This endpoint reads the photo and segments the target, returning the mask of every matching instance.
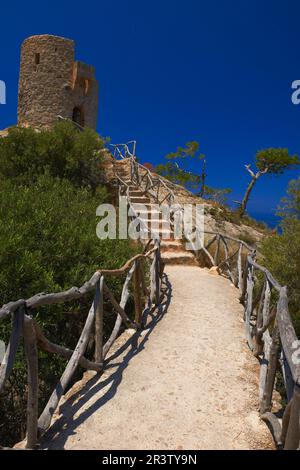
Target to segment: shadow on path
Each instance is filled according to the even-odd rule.
[[[62,404],[59,409],[60,416],[46,433],[41,442],[41,448],[52,448],[63,449],[66,442],[69,436],[76,434],[76,429],[87,419],[116,395],[118,387],[122,380],[124,370],[127,368],[132,358],[143,350],[153,330],[162,319],[167,312],[172,296],[172,287],[165,272],[162,279],[163,301],[154,312],[145,309],[143,316],[144,329],[135,333],[132,337],[106,360],[107,364],[104,371],[113,368],[117,369],[108,377],[101,382],[101,377],[102,373],[96,375],[89,380],[82,389],[73,395]],[[109,389],[97,400],[76,417],[75,416],[80,410],[92,397],[103,389],[109,385]],[[115,360],[128,350],[128,352],[121,358],[120,362],[110,363]],[[144,339],[139,342],[140,337]]]

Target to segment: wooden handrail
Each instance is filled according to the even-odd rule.
[[[26,300],[22,299],[8,303],[0,309],[0,320],[13,315],[13,325],[10,341],[0,368],[0,391],[4,386],[12,370],[22,333],[24,334],[26,358],[28,371],[28,392],[26,448],[35,448],[38,438],[49,428],[51,420],[60,400],[72,378],[78,365],[84,368],[101,372],[107,363],[106,356],[118,336],[122,322],[126,326],[137,330],[141,328],[141,319],[144,311],[149,312],[149,306],[156,307],[161,300],[161,279],[163,272],[163,265],[161,261],[159,240],[153,238],[154,248],[148,249],[151,238],[142,253],[136,255],[130,259],[119,269],[100,269],[94,273],[92,277],[80,287],[73,287],[63,292],[51,293],[39,293]],[[72,350],[53,343],[48,340],[39,326],[31,315],[39,307],[73,301],[83,297],[94,291],[94,299],[76,347]],[[68,359],[68,363],[63,374],[49,399],[40,417],[38,419],[38,348]],[[108,301],[117,315],[116,322],[110,337],[103,346],[103,295]],[[124,284],[120,304],[116,299],[111,291],[105,283],[105,276],[119,276],[123,274],[127,274]],[[94,325],[95,323],[95,362],[86,359],[84,355]],[[135,309],[135,321],[131,320],[125,312],[125,307],[131,294],[129,286],[133,279],[133,286]],[[146,286],[146,279],[140,265],[144,260],[151,260],[150,279],[149,287]],[[141,298],[146,294],[145,309],[142,305]],[[127,187],[126,197],[129,194]]]
[[[278,445],[287,448],[298,448],[300,444],[299,416],[300,412],[300,366],[293,361],[294,345],[299,344],[288,309],[287,289],[280,284],[267,269],[256,262],[257,253],[256,249],[244,241],[223,233],[205,230],[204,235],[212,235],[211,239],[199,249],[195,247],[192,241],[187,237],[197,257],[202,251],[209,266],[213,266],[223,275],[230,279],[235,286],[240,290],[240,300],[245,309],[244,319],[247,342],[254,355],[261,360],[260,373],[260,410],[261,418],[267,422],[273,431],[274,438]],[[154,181],[153,176],[149,170],[136,162],[135,157],[130,161],[133,184],[139,185],[144,184],[144,193],[155,198],[156,202],[161,203],[159,196],[159,189],[162,185],[167,192],[162,199],[176,203],[174,194],[167,186],[158,180]],[[281,432],[281,424],[277,417],[272,411],[272,396],[275,385],[275,377],[278,367],[282,368],[286,388],[290,401],[284,413],[283,427]],[[264,277],[264,284],[260,290],[259,297],[253,298],[254,287],[257,282],[255,271],[261,272]],[[276,305],[271,304],[271,292],[274,288],[279,297]],[[237,245],[231,254],[229,250],[229,243]],[[286,377],[286,371],[293,381],[292,387]],[[281,350],[283,360],[280,366],[279,355]],[[209,251],[216,245],[214,255]],[[153,193],[154,187],[158,190]],[[142,170],[145,174],[140,175]]]
[[[0,368],[0,392],[12,371],[21,335],[24,334],[26,359],[28,370],[27,439],[26,448],[35,448],[39,436],[49,428],[52,416],[78,365],[98,372],[102,371],[108,361],[106,357],[119,334],[122,323],[136,330],[141,328],[141,319],[144,312],[149,312],[162,302],[161,282],[164,266],[161,257],[159,237],[149,238],[143,252],[131,258],[119,269],[100,269],[94,273],[92,277],[80,287],[73,287],[65,291],[56,293],[39,293],[26,300],[22,299],[8,303],[0,309],[0,320],[12,315],[13,323],[10,341]],[[265,267],[256,262],[256,249],[242,240],[215,231],[203,231],[207,235],[212,235],[211,239],[199,249],[193,248],[197,257],[203,251],[210,266],[214,266],[220,273],[230,279],[240,292],[240,300],[244,307],[244,314],[246,337],[250,348],[260,360],[260,383],[259,388],[260,416],[271,428],[277,445],[286,449],[297,449],[300,444],[300,365],[294,359],[295,349],[299,344],[288,309],[287,288],[282,286]],[[78,342],[74,350],[51,343],[31,315],[39,306],[54,305],[79,299],[90,293],[94,292],[94,298]],[[38,367],[37,354],[38,348],[61,356],[68,359],[68,364],[39,419],[37,415],[38,405]],[[130,161],[132,182],[145,184],[145,192],[160,200],[159,192],[162,187],[168,192],[162,196],[169,204],[175,201],[174,192],[159,178],[153,179],[151,172],[136,161],[135,150],[131,153],[126,143],[124,148],[125,156]],[[284,411],[282,424],[272,410],[272,402],[276,373],[281,368],[289,402]],[[103,297],[107,298],[117,315],[114,327],[108,340],[103,346]],[[126,274],[120,302],[117,301],[105,282],[105,276],[118,276]],[[95,326],[95,361],[91,361],[83,356],[94,324]],[[119,190],[125,194],[133,218],[138,217],[130,200],[129,185],[117,175]],[[132,282],[135,308],[135,321],[129,318],[125,310],[131,292],[129,287]],[[140,265],[144,260],[151,260],[149,287]],[[264,281],[259,289],[259,293],[254,295],[254,287],[258,284],[257,271],[262,273]],[[230,254],[229,242],[237,245]],[[142,295],[146,298],[144,311],[141,302]],[[149,231],[145,223],[140,219],[143,229]],[[115,152],[122,154],[120,147],[116,145]],[[215,244],[214,256],[210,253]],[[148,249],[152,241],[154,248]]]
[[[273,433],[274,438],[278,446],[287,449],[295,449],[300,447],[300,430],[299,426],[300,414],[300,364],[294,361],[295,350],[298,346],[297,358],[300,356],[300,343],[296,335],[288,307],[287,287],[283,287],[273,276],[270,271],[256,261],[256,250],[241,240],[222,234],[210,231],[204,231],[214,237],[202,248],[203,252],[215,244],[220,242],[224,244],[224,255],[217,268],[222,274],[231,279],[241,292],[241,300],[245,309],[245,322],[246,336],[249,346],[260,360],[260,414],[262,419],[267,422]],[[279,420],[276,414],[272,412],[272,398],[274,389],[276,385],[276,373],[281,367],[285,385],[290,401],[284,412],[283,425]],[[259,296],[253,297],[254,286],[258,281],[256,270],[263,274],[264,280],[259,292]],[[233,253],[229,255],[226,240],[239,244],[239,249],[234,248]],[[249,253],[245,256],[246,264],[242,267],[242,252],[243,248]],[[286,374],[287,369],[293,382],[292,390],[287,380]],[[275,304],[271,295],[273,288],[279,298]],[[283,361],[279,360],[281,350],[283,354]],[[213,259],[210,255],[210,265]]]

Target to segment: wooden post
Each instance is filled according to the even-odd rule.
[[[95,314],[95,363],[103,363],[103,286],[104,278],[102,275],[96,287],[96,297],[98,297],[98,301],[97,308]]]
[[[97,308],[96,299],[96,295],[87,317],[86,322],[76,346],[64,372],[56,386],[38,421],[39,430],[42,432],[46,431],[50,425],[52,417],[64,392],[70,381],[79,363],[81,357],[84,355],[90,335],[93,323],[95,319],[95,313]]]
[[[292,397],[287,404],[287,405],[285,408],[284,413],[282,419],[282,430],[280,439],[282,443],[285,443],[287,432],[289,424],[290,416],[291,413]]]
[[[239,246],[238,259],[237,263],[238,279],[238,283],[237,287],[241,290],[242,286],[242,250],[243,246],[241,242]]]
[[[23,328],[24,314],[24,307],[20,307],[13,313],[13,319],[12,332],[10,338],[9,344],[7,348],[6,352],[0,367],[0,391],[1,391],[12,370],[18,347]]]
[[[155,285],[156,297],[156,305],[159,305],[160,297],[160,283],[161,285],[160,278],[160,242],[161,241],[157,240],[156,241],[157,250],[155,252],[155,281],[156,287]]]
[[[135,268],[133,276],[133,291],[134,295],[135,313],[135,323],[139,325],[140,325],[142,313],[141,296],[141,290],[140,286],[141,286],[140,265],[138,259],[135,263]]]
[[[291,404],[290,412],[290,416],[288,425],[286,438],[284,448],[286,450],[292,450],[299,449],[300,441],[300,389],[299,385],[295,385],[294,392]]]
[[[26,449],[32,449],[37,445],[38,431],[38,356],[36,334],[32,318],[26,315],[24,316],[24,340],[28,374],[28,387],[27,410],[27,438]]]
[[[250,267],[250,265],[247,257],[246,259],[244,269],[242,273],[242,286],[240,299],[239,299],[242,304],[245,304],[245,300],[247,288],[247,285],[248,271]]]
[[[253,266],[250,265],[248,269],[247,282],[247,297],[245,315],[245,326],[247,341],[249,346],[252,351],[253,349],[253,344],[251,328],[251,323],[250,323],[252,311],[253,295],[254,280],[253,279]]]
[[[122,323],[122,318],[119,312],[112,332],[110,337],[107,341],[103,347],[103,358],[105,358],[108,353],[118,334]],[[133,275],[134,269],[134,264],[133,264],[128,273],[125,282],[123,286],[121,299],[120,304],[121,309],[125,309],[130,294],[129,291],[129,284]]]
[[[285,385],[286,392],[287,396],[287,400],[290,401],[292,399],[294,387],[294,383],[291,371],[287,360],[286,359],[285,354],[283,348],[281,352],[280,362],[282,370],[282,373]]]
[[[264,300],[266,289],[266,284],[269,280],[265,279],[261,292],[260,298],[259,300],[256,319],[255,332],[254,340],[255,340],[254,348],[253,352],[254,356],[258,358],[259,356],[263,354],[263,349],[264,345],[263,340],[263,333],[259,333],[263,326],[263,308]]]
[[[219,255],[220,243],[220,237],[218,233],[217,238],[217,244],[214,257],[214,265],[217,266],[218,266]]]
[[[279,336],[277,327],[275,327],[273,331],[271,344],[269,354],[269,358],[268,363],[267,372],[262,398],[260,405],[260,413],[263,414],[266,412],[271,411],[272,407],[272,398],[273,392],[278,361],[279,346],[278,342]]]

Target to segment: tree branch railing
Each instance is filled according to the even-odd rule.
[[[218,273],[228,278],[240,292],[240,301],[244,306],[245,333],[248,345],[255,356],[260,360],[259,410],[261,418],[266,421],[272,432],[277,446],[286,449],[299,449],[300,445],[300,342],[296,335],[289,311],[288,304],[287,288],[281,286],[268,270],[256,262],[257,251],[245,241],[218,232],[207,231],[203,233],[210,238],[200,249],[193,249],[198,258],[201,252],[205,260],[205,264],[216,269]],[[155,197],[156,202],[162,204],[157,193],[152,193],[155,186],[162,187],[168,193],[164,200],[171,205],[175,203],[175,197],[173,192],[163,181],[157,182],[154,177],[148,169],[137,163],[135,157],[131,156],[131,179],[132,183],[144,188],[144,192]],[[281,421],[277,413],[273,412],[273,395],[276,385],[276,376],[278,372],[282,375],[287,399],[287,405],[283,411],[283,416]],[[129,186],[123,184],[129,198]],[[188,239],[193,247],[193,242]]]
[[[210,238],[197,253],[203,252],[206,263],[209,267],[215,267],[218,272],[228,278],[240,291],[240,301],[244,306],[245,335],[250,349],[259,360],[260,364],[259,395],[259,411],[261,419],[267,423],[271,430],[278,447],[286,449],[299,449],[300,445],[300,342],[297,337],[289,311],[288,304],[287,288],[281,286],[268,270],[256,262],[256,250],[245,242],[241,240],[215,232],[205,231]],[[273,395],[276,388],[276,381],[279,373],[282,377],[287,400],[287,405],[283,411],[283,415],[281,420],[278,412],[273,411]]]
[[[164,203],[171,205],[174,203],[175,198],[174,193],[164,180],[158,175],[153,175],[148,168],[138,162],[135,154],[136,150],[136,141],[131,141],[125,144],[110,144],[113,149],[113,157],[117,160],[127,160],[130,165],[130,176],[132,184],[137,185],[143,192],[149,194],[154,199],[155,203],[160,205]]]
[[[131,158],[135,158],[136,146],[136,142],[137,141],[133,140],[123,144],[109,144],[113,149],[113,156],[116,160],[121,159]]]
[[[101,372],[107,363],[107,354],[118,336],[120,331],[121,325],[138,330],[142,328],[142,320],[144,312],[148,312],[150,307],[154,308],[161,302],[161,281],[164,267],[160,255],[160,240],[155,238],[153,248],[147,251],[148,244],[143,253],[135,256],[126,262],[122,268],[109,270],[103,269],[95,272],[91,278],[80,287],[73,287],[63,292],[53,293],[39,293],[26,300],[22,299],[9,303],[0,308],[0,320],[12,317],[12,329],[9,343],[0,367],[0,393],[5,385],[12,371],[22,335],[24,338],[24,348],[28,373],[27,424],[26,448],[32,449],[36,447],[39,437],[44,434],[49,427],[54,413],[76,370],[79,365],[85,369]],[[44,306],[59,304],[72,301],[85,297],[88,293],[94,293],[94,298],[79,339],[74,350],[55,344],[48,340],[33,315],[37,308]],[[67,365],[63,373],[40,416],[38,417],[38,349],[69,359]],[[103,306],[104,298],[109,302],[117,315],[114,327],[108,340],[103,345],[103,323],[104,311]],[[119,303],[105,281],[107,276],[119,276],[127,274],[124,283],[120,302]],[[124,311],[131,294],[130,288],[132,284],[135,315],[133,322]],[[90,338],[93,333],[95,346],[94,361],[88,359],[84,356]],[[151,263],[150,274],[150,284],[148,289],[142,263],[148,259]],[[142,298],[146,299],[144,308],[142,304]]]

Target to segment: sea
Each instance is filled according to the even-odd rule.
[[[251,212],[249,215],[253,218],[257,220],[265,223],[268,227],[272,229],[276,229],[280,232],[279,224],[281,219],[282,218],[278,217],[275,213],[259,213]]]

